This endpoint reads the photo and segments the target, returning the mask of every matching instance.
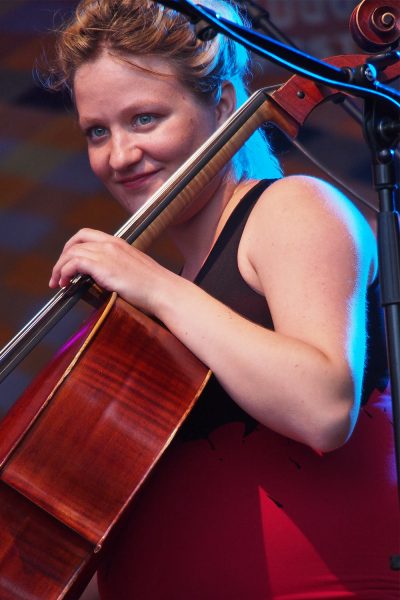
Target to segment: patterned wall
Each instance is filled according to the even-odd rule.
[[[113,233],[126,217],[110,199],[89,169],[84,141],[75,124],[73,113],[60,96],[43,91],[34,80],[33,70],[36,59],[51,42],[54,26],[68,11],[73,3],[66,0],[2,0],[0,4],[0,280],[0,345],[6,343],[52,295],[47,286],[52,265],[66,239],[85,223]],[[4,382],[0,389],[1,407],[6,406],[17,391],[23,388],[33,368],[32,362],[53,352],[59,342],[59,335],[52,334],[38,348],[37,355]]]
[[[35,82],[32,70],[43,47],[51,46],[53,28],[74,5],[74,0],[0,0],[0,347],[7,342],[51,295],[47,286],[51,267],[66,239],[83,225],[94,227],[113,233],[125,219],[125,214],[116,206],[89,171],[83,139],[75,124],[73,113],[60,96],[44,92]],[[265,6],[270,10],[271,18],[301,47],[318,56],[352,52],[354,45],[347,30],[347,22],[355,2],[351,0],[265,0]],[[311,150],[325,161],[363,195],[370,195],[368,154],[363,146],[360,129],[338,107],[328,106],[313,117],[301,137]],[[37,350],[37,358],[31,358],[13,373],[0,387],[0,415],[25,385],[39,359],[43,360],[57,348],[62,331],[71,329],[67,319],[60,327],[61,333],[51,333]],[[276,142],[282,153],[282,159],[289,172],[298,170],[319,174],[318,170],[278,138]],[[255,69],[255,85],[288,79],[289,74],[258,60]],[[169,248],[161,245],[155,252],[168,254]]]

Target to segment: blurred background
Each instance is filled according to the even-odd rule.
[[[35,77],[35,64],[45,50],[51,52],[55,30],[74,8],[76,0],[0,0],[0,347],[4,345],[43,305],[54,294],[47,289],[50,271],[65,241],[81,227],[87,226],[114,233],[127,217],[91,174],[86,156],[85,142],[76,125],[72,108],[66,99],[42,90]],[[350,195],[357,204],[357,196],[373,206],[377,204],[371,185],[369,154],[359,125],[339,106],[329,102],[317,109],[308,120],[299,137],[300,142],[348,186]],[[361,54],[347,28],[356,0],[260,0],[260,5],[269,11],[270,21],[301,49],[319,58],[342,54]],[[71,331],[71,318],[66,319],[43,340],[33,356],[26,360],[0,386],[0,415],[4,413],[13,401],[21,392],[39,363],[56,351],[61,339]],[[276,131],[272,136],[272,143],[287,173],[300,172],[328,177]],[[255,59],[252,87],[256,88],[286,81],[292,75],[264,60]],[[156,257],[174,267],[175,253],[164,241],[159,241],[153,250]],[[373,221],[374,211],[366,208],[367,216]]]

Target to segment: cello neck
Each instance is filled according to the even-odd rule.
[[[158,190],[114,235],[142,250],[146,249],[156,237],[162,233],[181,211],[185,209],[202,190],[262,123],[272,121],[290,136],[297,134],[297,124],[278,105],[268,94],[267,88],[262,88],[254,93]],[[70,284],[55,294],[49,301],[0,352],[0,382],[4,380],[9,374],[72,307],[85,295],[90,298],[99,294],[92,291],[94,282],[89,276],[77,275],[72,279]]]
[[[175,217],[189,205],[192,201],[227,163],[258,127],[268,121],[274,122],[290,136],[294,136],[297,132],[297,124],[285,114],[268,94],[267,88],[262,88],[256,92],[201,146],[121,228],[115,235],[141,249],[145,249],[174,221]]]

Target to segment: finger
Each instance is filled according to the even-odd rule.
[[[67,250],[76,244],[79,244],[89,242],[104,242],[117,239],[115,237],[100,231],[88,228],[83,228],[71,237],[66,243],[63,249],[63,253],[66,249]]]
[[[68,284],[72,278],[79,273],[91,275],[91,274],[88,270],[88,265],[101,260],[98,254],[99,245],[87,243],[84,245],[76,245],[64,251],[53,268],[49,284],[50,288],[62,287]],[[66,272],[65,267],[68,263],[70,266]],[[75,268],[74,272],[71,271]]]

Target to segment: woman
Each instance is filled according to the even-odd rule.
[[[374,333],[367,348],[367,308],[371,323],[378,310],[376,300],[377,257],[375,239],[365,220],[340,193],[322,181],[303,176],[283,177],[259,132],[174,221],[168,233],[185,258],[181,275],[174,274],[122,241],[98,231],[83,229],[68,241],[52,272],[50,287],[65,286],[75,273],[88,273],[102,286],[159,320],[213,371],[214,376],[182,430],[137,499],[129,521],[99,570],[99,592],[103,599],[225,599],[398,598],[398,576],[389,568],[389,556],[396,551],[398,526],[390,423],[384,396],[375,391],[365,412],[359,405],[381,381],[379,369],[381,330]],[[227,119],[247,95],[243,81],[247,61],[243,50],[219,36],[207,43],[199,42],[186,18],[149,0],[83,0],[59,38],[57,67],[52,87],[69,87],[75,103],[79,124],[87,139],[91,167],[115,198],[133,213],[169,178],[185,159]],[[231,18],[238,18],[232,7],[220,0],[208,4]],[[363,374],[366,357],[368,366],[363,388]]]

